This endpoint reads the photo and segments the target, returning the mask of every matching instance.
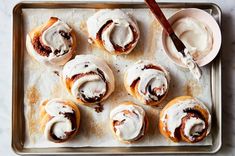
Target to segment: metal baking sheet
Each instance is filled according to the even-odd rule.
[[[146,8],[145,4],[141,3],[113,3],[109,2],[101,3],[92,3],[84,2],[86,3],[76,2],[39,2],[41,3],[33,2],[26,2],[17,4],[13,10],[13,84],[13,88],[12,127],[12,146],[14,151],[19,154],[146,154],[169,153],[213,153],[220,149],[221,143],[221,68],[220,55],[215,59],[211,65],[211,73],[212,89],[213,111],[213,125],[212,132],[213,142],[212,146],[176,147],[169,146],[169,147],[158,146],[152,147],[114,147],[110,148],[106,147],[90,147],[68,148],[70,147],[62,148],[39,148],[35,149],[31,148],[24,148],[24,133],[25,129],[24,120],[24,106],[23,102],[24,86],[23,82],[24,78],[22,73],[24,68],[23,61],[24,52],[23,49],[24,45],[23,38],[23,24],[22,9],[31,8],[48,8],[92,8]],[[221,19],[221,12],[218,6],[214,4],[207,4],[173,3],[160,3],[161,8],[188,8],[190,7],[204,9],[210,12],[214,16],[216,20],[220,23]]]

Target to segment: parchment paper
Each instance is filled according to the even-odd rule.
[[[24,101],[26,129],[26,135],[24,144],[25,148],[55,147],[81,147],[88,146],[92,147],[133,146],[178,146],[185,145],[189,146],[202,145],[211,145],[213,141],[210,134],[204,141],[194,144],[182,143],[174,143],[161,135],[158,129],[159,112],[164,106],[168,102],[175,97],[183,95],[191,95],[199,99],[205,103],[210,110],[212,109],[210,74],[210,64],[202,68],[203,75],[201,81],[197,82],[186,69],[178,67],[168,59],[162,48],[161,41],[161,35],[162,29],[160,25],[154,18],[150,11],[146,9],[124,9],[122,10],[134,17],[137,21],[141,32],[139,41],[136,48],[130,54],[122,56],[114,56],[89,44],[86,26],[86,19],[98,10],[92,9],[24,9],[22,14],[24,22],[24,36],[34,28],[46,22],[51,16],[55,16],[66,22],[76,31],[77,37],[77,54],[92,54],[101,57],[106,60],[113,71],[116,79],[115,83],[116,87],[114,92],[106,101],[102,102],[104,110],[98,114],[93,108],[79,104],[76,101],[72,96],[68,94],[60,78],[60,74],[61,68],[50,68],[40,64],[31,57],[30,57],[25,48],[24,49]],[[140,102],[129,95],[124,88],[123,79],[124,72],[128,66],[141,59],[148,59],[163,65],[170,72],[171,80],[169,94],[160,107],[143,106]],[[81,121],[79,133],[75,138],[68,142],[59,144],[46,141],[42,132],[39,131],[39,107],[42,101],[46,99],[56,98],[59,97],[71,100],[78,104],[81,112]],[[131,101],[144,107],[147,113],[149,120],[149,128],[147,133],[141,141],[131,144],[124,144],[115,139],[110,128],[109,121],[109,116],[110,110],[119,104],[124,101]],[[164,9],[165,16],[169,16],[174,13],[177,9]]]

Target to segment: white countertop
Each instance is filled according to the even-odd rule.
[[[223,145],[221,149],[216,155],[235,155],[235,0],[192,0],[188,0],[188,2],[211,2],[218,4],[221,8],[223,13],[222,18],[222,32],[223,36],[222,53],[222,68],[223,90],[222,89],[223,96],[222,100],[223,106]],[[0,32],[0,73],[0,117],[0,154],[6,156],[11,155],[15,155],[11,148],[11,90],[12,86],[11,81],[12,73],[11,75],[12,67],[12,41],[12,9],[15,4],[19,2],[19,0],[0,0],[0,17],[1,21]],[[186,0],[170,0],[172,1],[164,0],[157,0],[160,2],[186,2]],[[141,0],[131,0],[134,1],[143,1]]]

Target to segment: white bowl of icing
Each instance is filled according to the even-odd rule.
[[[176,34],[182,41],[199,66],[203,66],[211,62],[215,58],[218,53],[220,49],[221,43],[221,31],[219,26],[213,17],[208,13],[200,9],[192,8],[187,9],[183,9],[177,12],[171,16],[168,20]],[[162,36],[162,42],[163,48],[168,57],[176,64],[182,67],[186,67],[180,59],[180,56],[175,47],[173,43],[167,33],[163,29]]]

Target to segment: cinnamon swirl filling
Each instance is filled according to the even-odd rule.
[[[112,124],[112,128],[115,134],[118,138],[119,140],[124,141],[130,142],[132,141],[136,141],[142,138],[144,135],[146,131],[147,127],[147,119],[145,115],[145,111],[140,107],[136,105],[132,104],[125,104],[125,103],[120,105],[111,111],[110,116],[110,117]]]
[[[49,21],[45,24],[39,28],[37,28],[31,32],[27,35],[26,44],[28,52],[37,60],[40,62],[49,62],[50,64],[63,65],[67,60],[71,58],[73,51],[75,48],[75,35],[72,35],[72,29],[65,23],[59,19],[55,17],[51,17]]]
[[[76,56],[74,60],[72,60],[65,65],[63,71],[63,77],[65,81],[65,83],[69,92],[81,102],[84,103],[98,103],[100,102],[109,96],[114,89],[114,78],[113,74],[111,70],[105,62],[94,56],[90,55],[78,55],[80,56]]]
[[[68,140],[74,133],[77,128],[75,112],[73,110],[73,113],[64,113],[60,113],[61,115],[63,114],[64,118],[66,118],[66,120],[59,120],[58,122],[54,122],[50,129],[50,132],[48,138],[49,138],[55,142],[64,142]],[[62,135],[59,134],[56,129],[61,125],[63,124],[62,121],[67,122],[71,122],[71,126],[70,130],[68,130],[64,131],[64,134]],[[67,120],[69,121],[66,121]]]
[[[154,64],[149,61],[139,61],[136,63],[127,70],[125,77],[125,85],[130,94],[136,97],[142,101],[146,104],[155,104],[159,102],[164,98],[168,91],[169,85],[169,77],[167,71],[162,67],[158,65]]]
[[[122,44],[120,40],[123,38],[125,38],[125,36],[121,36],[119,32],[118,34],[118,30],[121,31],[121,28],[115,28],[118,24],[111,20],[109,20],[101,27],[97,34],[96,38],[104,43],[102,43],[105,47],[106,45],[106,38],[108,37],[103,37],[105,33],[105,31],[110,31],[109,38],[110,41],[115,51],[121,54],[122,53],[130,50],[135,42],[137,42],[137,41],[139,37],[137,36],[139,36],[138,32],[132,25],[128,25],[128,28],[125,29],[129,29],[130,29],[132,34],[132,40],[128,40],[130,41],[123,43]],[[123,30],[125,34],[128,33],[124,28],[124,30]],[[112,30],[107,30],[111,27],[113,27]],[[117,35],[120,39],[116,39],[118,38],[116,37]],[[108,50],[109,48],[107,47],[106,49]],[[114,31],[116,30],[117,32]],[[120,41],[117,41],[118,40]],[[116,41],[118,42],[115,42]]]
[[[199,101],[195,99],[191,98],[189,98],[189,99],[181,101],[180,101],[169,107],[165,110],[164,109],[163,114],[160,120],[163,124],[164,128],[163,130],[166,132],[173,141],[177,142],[181,140],[192,143],[198,142],[202,140],[208,135],[210,131],[211,117],[209,112],[207,108]]]
[[[52,52],[50,47],[47,46],[42,43],[40,39],[40,36],[35,36],[32,41],[33,46],[37,53],[43,56],[44,56],[48,57],[51,52]]]
[[[123,12],[121,10],[117,9],[112,10],[106,9],[107,10],[102,10],[96,13],[91,17],[88,19],[87,23],[88,27],[88,31],[91,39],[95,41],[109,52],[113,54],[126,54],[130,52],[136,45],[138,41],[139,37],[139,30],[137,25],[136,22]]]
[[[73,91],[75,89],[72,89],[72,93],[75,96],[80,98],[83,102],[87,103],[97,103],[101,101],[102,99],[106,94],[108,90],[108,85],[104,75],[102,71],[98,68],[97,68],[95,72],[93,71],[92,71],[88,73],[83,73],[76,75],[75,75],[70,79],[67,78],[67,83],[72,85],[70,87],[70,88],[74,88],[73,85],[79,83],[76,81],[81,81],[81,79],[87,79],[87,81],[83,80],[84,82],[75,88],[78,91]],[[74,82],[72,83],[68,82],[70,81]],[[89,65],[86,66],[89,67]]]
[[[76,124],[80,123],[76,120],[81,120],[77,118],[75,110],[68,104],[66,104],[67,101],[62,100],[58,99],[55,99],[50,101],[45,105],[45,110],[46,112],[50,117],[49,121],[46,123],[44,132],[46,139],[53,142],[58,143],[64,142],[68,140],[77,133],[78,127],[79,125]]]

